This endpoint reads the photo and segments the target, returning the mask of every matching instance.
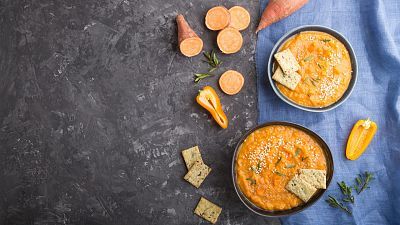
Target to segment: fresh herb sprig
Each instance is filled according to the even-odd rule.
[[[343,181],[337,183],[339,186],[341,190],[341,191],[345,197],[344,199],[343,197],[343,201],[348,202],[354,203],[354,196],[352,194],[352,188],[351,186],[347,186],[345,182]]]
[[[210,67],[208,71],[208,73],[196,73],[194,82],[197,83],[203,79],[212,76],[214,76],[214,74],[211,74],[212,72],[216,70],[218,66],[222,64],[222,63],[223,62],[218,59],[214,50],[209,51],[211,52],[203,52],[203,54],[207,60],[203,60],[208,63]]]
[[[214,50],[209,51],[211,52],[205,52],[202,54],[206,57],[207,61],[204,61],[208,63],[211,68],[210,67],[209,72],[212,72],[217,69],[218,66],[222,64],[222,63],[223,62],[218,59]]]
[[[373,174],[367,171],[363,174],[359,174],[355,179],[356,181],[356,185],[354,187],[357,192],[357,194],[359,194],[366,189],[370,188],[369,185],[370,181],[374,179]]]
[[[344,211],[350,215],[353,213],[345,206],[344,205],[344,204],[339,202],[336,198],[330,195],[328,195],[328,199],[326,201],[331,207],[338,208]]]
[[[343,181],[342,182],[338,182],[338,186],[339,186],[342,193],[344,195],[343,202],[338,201],[334,196],[328,195],[328,199],[326,199],[326,202],[332,207],[339,208],[348,213],[348,214],[352,214],[352,213],[344,204],[344,202],[348,202],[353,203],[355,202],[355,198],[352,194],[353,187],[349,186]],[[364,190],[370,187],[369,186],[370,181],[374,179],[373,174],[367,171],[362,174],[360,174],[355,178],[356,182],[356,185],[354,185],[354,188],[359,195],[363,190]]]
[[[214,76],[213,74],[205,73],[195,73],[197,74],[193,74],[195,75],[195,79],[194,82],[197,83],[201,80],[207,77]]]

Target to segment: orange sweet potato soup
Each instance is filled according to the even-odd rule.
[[[313,169],[326,170],[326,160],[321,146],[311,136],[300,130],[289,126],[271,125],[256,130],[248,136],[242,144],[237,155],[236,166],[236,174],[238,187],[247,198],[260,208],[268,210],[286,210],[298,206],[303,203],[299,198],[285,189],[286,185],[299,169]]]
[[[305,106],[316,108],[329,106],[339,100],[343,95],[347,89],[351,79],[352,71],[350,56],[345,46],[338,40],[332,36],[324,32],[309,31],[299,33],[284,43],[280,50],[281,51],[289,48],[297,60],[301,67],[298,72],[301,76],[301,80],[295,90],[291,90],[282,85],[277,83],[278,89],[287,97],[296,103]]]

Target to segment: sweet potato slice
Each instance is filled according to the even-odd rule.
[[[238,52],[241,48],[243,43],[243,39],[241,34],[237,29],[230,27],[229,27],[220,31],[217,37],[217,44],[219,48],[222,52],[226,54],[230,54]]]
[[[235,6],[229,9],[230,17],[230,22],[229,26],[235,28],[240,31],[245,29],[249,26],[250,22],[250,15],[248,11],[244,8],[240,6]]]
[[[222,91],[227,94],[230,95],[234,95],[238,93],[242,89],[244,82],[244,77],[238,72],[233,70],[229,70],[224,73],[221,76],[219,80],[219,84]]]
[[[230,14],[228,10],[225,7],[221,6],[217,6],[212,8],[207,12],[205,19],[205,25],[206,25],[208,29],[217,31],[225,28],[229,25],[230,21]]]
[[[179,14],[176,18],[176,20],[178,28],[178,42],[179,48],[182,54],[188,57],[191,57],[197,55],[202,51],[203,47],[203,42],[188,24],[183,16],[184,15]]]

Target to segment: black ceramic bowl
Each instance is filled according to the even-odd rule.
[[[337,31],[330,28],[318,25],[304,25],[296,28],[290,31],[280,38],[273,48],[268,61],[268,78],[271,85],[274,91],[282,100],[290,105],[303,110],[313,112],[323,112],[331,110],[341,105],[344,101],[348,99],[353,90],[357,80],[358,66],[355,53],[351,45],[345,37]],[[331,35],[337,39],[344,44],[349,53],[353,72],[352,73],[352,77],[349,84],[348,88],[340,99],[336,102],[328,106],[319,108],[309,107],[300,105],[283,95],[278,88],[274,80],[272,80],[274,65],[275,62],[274,55],[286,41],[295,35],[304,31],[318,31],[327,33]]]
[[[237,184],[236,169],[236,162],[237,156],[242,144],[247,137],[256,130],[266,126],[277,125],[281,125],[293,127],[305,132],[312,137],[319,143],[322,148],[323,152],[325,156],[327,168],[327,175],[326,179],[328,188],[332,179],[334,171],[334,165],[333,160],[330,149],[323,139],[315,133],[307,128],[300,125],[288,122],[278,121],[273,122],[268,122],[257,126],[252,129],[245,134],[238,143],[235,149],[232,162],[232,175],[234,187],[237,194],[244,205],[256,214],[268,217],[279,217],[291,215],[295,214],[311,206],[322,196],[326,189],[319,189],[310,200],[306,203],[297,207],[288,210],[272,211],[262,209],[254,204],[244,195],[240,189]]]

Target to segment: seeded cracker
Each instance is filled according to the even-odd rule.
[[[195,214],[205,219],[214,224],[215,223],[216,223],[219,216],[222,210],[222,208],[218,206],[213,203],[202,197],[201,198],[197,206],[194,211]]]
[[[307,169],[300,169],[300,173],[299,177],[304,181],[305,181],[310,184],[316,188],[321,189],[326,189],[326,172],[325,170]]]
[[[298,175],[295,175],[288,183],[285,188],[298,197],[303,201],[306,202],[312,197],[317,190],[316,188],[315,188],[310,184],[301,179]]]
[[[300,66],[296,60],[296,59],[292,53],[289,49],[286,49],[286,50],[276,53],[274,56],[277,61],[285,74],[288,74],[292,72],[298,71],[300,68]]]
[[[279,67],[278,67],[275,72],[272,78],[274,80],[278,82],[283,85],[292,90],[294,90],[301,79],[301,75],[300,75],[296,72],[291,72],[288,74],[284,74],[281,68]]]
[[[205,179],[210,172],[211,170],[211,168],[201,162],[195,162],[194,164],[188,172],[183,178],[197,188],[199,188],[201,184]]]
[[[182,151],[182,155],[184,159],[187,169],[190,170],[190,169],[196,161],[203,163],[203,162],[200,151],[197,145],[193,147]]]

